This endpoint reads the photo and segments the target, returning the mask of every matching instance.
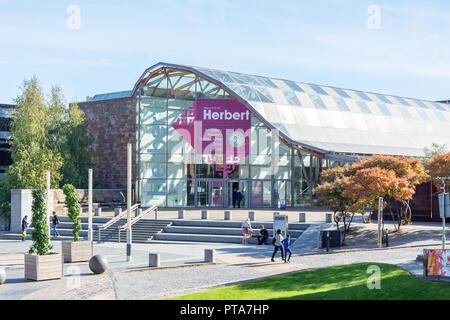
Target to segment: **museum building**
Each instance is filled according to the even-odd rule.
[[[162,208],[228,208],[239,205],[243,208],[293,208],[309,206],[315,201],[313,190],[320,181],[320,172],[327,168],[351,163],[375,154],[415,157],[424,157],[424,147],[430,147],[432,143],[446,144],[450,143],[450,105],[444,102],[436,102],[264,77],[204,68],[164,63],[159,63],[145,70],[132,89],[127,91],[96,95],[79,104],[86,115],[89,133],[94,137],[95,167],[94,172],[99,188],[124,188],[126,184],[126,144],[133,143],[133,182],[136,200],[146,207],[157,205]],[[243,196],[238,205],[236,198],[237,191]]]

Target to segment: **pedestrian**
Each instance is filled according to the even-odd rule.
[[[60,235],[58,234],[60,233],[58,233],[56,228],[57,226],[60,222],[58,216],[57,216],[55,211],[53,211],[52,223],[53,227],[53,232],[55,237]]]
[[[292,253],[290,249],[290,234],[287,234],[285,239],[283,240],[284,250],[284,254],[285,258],[284,259],[285,263],[288,262],[290,262],[290,258]],[[289,253],[289,257],[287,257],[288,251]]]
[[[236,206],[236,200],[237,194],[236,189],[233,189],[232,194],[232,205],[234,209]]]
[[[283,261],[284,259],[284,252],[282,243],[283,239],[282,233],[281,229],[278,229],[276,234],[273,239],[272,243],[274,246],[274,251],[272,255],[271,261],[273,262],[275,261],[274,258],[277,251],[280,250],[281,252],[281,256]]]
[[[268,233],[267,229],[265,229],[264,225],[261,225],[260,230],[260,234],[258,236],[258,241],[259,245],[266,244],[266,242],[268,238]]]
[[[26,235],[26,231],[28,227],[28,223],[27,219],[28,217],[26,214],[22,220],[22,241],[25,241]]]
[[[248,217],[247,219],[243,221],[242,225],[242,229],[243,237],[242,242],[243,244],[247,244],[248,242],[248,238],[251,238],[252,229],[251,225],[250,220]]]
[[[236,194],[236,202],[238,206],[239,209],[241,206],[241,201],[243,197],[243,196],[239,189],[237,189]]]

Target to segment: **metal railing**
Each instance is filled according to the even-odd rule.
[[[98,227],[98,242],[101,242],[101,230],[105,230],[110,227],[125,216],[127,214],[127,210],[125,207],[125,209],[121,211],[118,215],[113,218],[106,223]],[[131,212],[138,209],[139,208],[139,204],[136,204],[131,207]]]
[[[130,225],[131,227],[137,222],[143,218],[147,216],[154,211],[155,211],[155,220],[157,220],[158,214],[158,207],[155,205],[147,209],[143,212],[131,220]],[[118,241],[120,244],[121,235],[121,231],[126,230],[127,226],[127,223],[125,223],[125,224],[119,227],[118,228]]]

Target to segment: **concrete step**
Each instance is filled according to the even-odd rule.
[[[163,233],[174,233],[201,234],[224,235],[231,235],[242,236],[242,232],[241,228],[229,228],[219,227],[221,228],[213,227],[203,227],[181,226],[173,226],[173,225],[163,229]],[[293,237],[297,238],[302,234],[303,230],[289,229],[289,234]],[[253,229],[253,234],[256,235],[259,233],[259,229]],[[267,229],[270,237],[272,237],[273,232],[271,229]]]
[[[204,242],[227,243],[242,243],[242,236],[226,235],[197,234],[172,233],[160,233],[153,236],[153,240],[168,241],[196,242]],[[257,244],[257,238],[252,238],[247,241],[251,244]],[[297,239],[292,238],[292,243]],[[270,243],[270,237],[267,242]]]
[[[220,227],[227,228],[241,228],[242,224],[242,221],[234,221],[200,220],[187,220],[177,219],[179,220],[173,219],[175,220],[171,220],[173,226],[191,226],[220,228]],[[310,225],[306,223],[289,223],[289,230],[306,230]],[[266,229],[273,229],[273,223],[267,222],[251,222],[252,227],[254,230],[259,229],[261,225],[264,225]]]

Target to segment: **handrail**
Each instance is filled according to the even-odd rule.
[[[141,219],[150,214],[151,212],[156,211],[156,216],[159,208],[155,205],[147,209],[139,215],[131,220],[130,225],[131,223],[131,226],[137,222]],[[118,227],[118,229],[123,229],[127,227],[127,224],[121,225],[123,226]]]
[[[106,223],[98,227],[98,242],[100,242],[101,236],[101,230],[105,230],[118,221],[124,217],[127,213],[127,209],[126,209],[124,210],[123,210],[116,216],[110,220]],[[131,211],[132,211],[136,210],[139,206],[139,204],[137,203],[131,207]]]

